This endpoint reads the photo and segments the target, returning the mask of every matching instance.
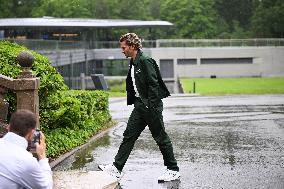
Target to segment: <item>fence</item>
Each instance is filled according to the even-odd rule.
[[[284,46],[284,39],[282,38],[276,38],[278,39],[272,38],[266,38],[260,39],[262,38],[258,38],[256,39],[158,39],[156,42],[156,47],[232,47],[253,46]]]
[[[30,49],[40,51],[52,51],[63,50],[82,49],[89,49],[89,43],[85,41],[67,41],[49,40],[31,39],[8,39],[3,38],[5,39],[0,39],[0,40],[4,40],[17,43],[17,44],[22,45]]]
[[[255,46],[284,46],[284,38],[257,38],[255,39],[167,39],[147,40],[143,41],[143,48],[176,47],[232,47]],[[86,41],[68,41],[48,40],[26,39],[0,39],[3,40],[7,40],[25,46],[30,49],[35,50],[41,51],[52,50],[54,51],[59,50],[82,49],[104,49],[119,48],[119,41],[94,41],[90,42]]]
[[[143,47],[146,48],[172,47],[230,47],[251,46],[284,46],[284,39],[282,38],[275,39],[273,38],[265,38],[261,39],[257,38],[259,39],[165,39],[151,40],[147,40],[143,41]],[[98,41],[93,43],[96,45],[94,45],[95,49],[108,48],[118,48],[118,42],[114,41]]]

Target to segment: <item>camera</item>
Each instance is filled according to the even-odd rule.
[[[34,133],[33,134],[32,140],[30,146],[30,151],[35,152],[36,150],[36,145],[34,144],[39,143],[40,145],[40,137],[41,133],[40,135],[40,129],[36,129]]]

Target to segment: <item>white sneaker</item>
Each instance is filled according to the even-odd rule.
[[[180,178],[180,174],[179,171],[175,171],[167,169],[164,174],[158,177],[158,183],[171,181],[176,180],[178,180]]]
[[[110,165],[104,165],[106,166],[102,165],[97,166],[103,171],[104,171],[110,175],[117,178],[119,181],[121,177],[121,172],[112,164],[108,164]]]

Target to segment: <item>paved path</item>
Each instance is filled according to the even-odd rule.
[[[182,189],[197,188],[271,188],[280,189],[284,188],[284,95],[243,95],[241,96],[207,97],[171,97],[164,100],[164,117],[166,129],[172,140],[182,176],[181,181],[158,184],[157,179],[164,169],[161,155],[147,127],[142,133],[124,169],[124,174],[119,186],[124,189],[159,189],[178,188]],[[97,165],[112,162],[122,138],[122,134],[125,128],[128,117],[133,107],[127,106],[125,99],[111,99],[110,110],[114,120],[119,122],[118,126],[110,130],[106,136],[93,143],[87,148],[66,159],[62,164],[56,167],[57,170],[79,169],[90,171],[97,170]]]
[[[69,170],[67,171],[54,171],[53,174],[54,185],[53,186],[54,189],[115,189],[117,185],[118,187],[118,183],[117,179],[104,172],[100,171],[81,171],[75,170],[73,171]]]

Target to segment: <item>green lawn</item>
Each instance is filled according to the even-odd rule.
[[[196,89],[196,93],[203,95],[218,95],[241,94],[275,94],[284,93],[284,78],[213,78],[215,79],[207,78],[182,78],[181,82],[185,93],[193,93],[193,82],[195,82]]]

